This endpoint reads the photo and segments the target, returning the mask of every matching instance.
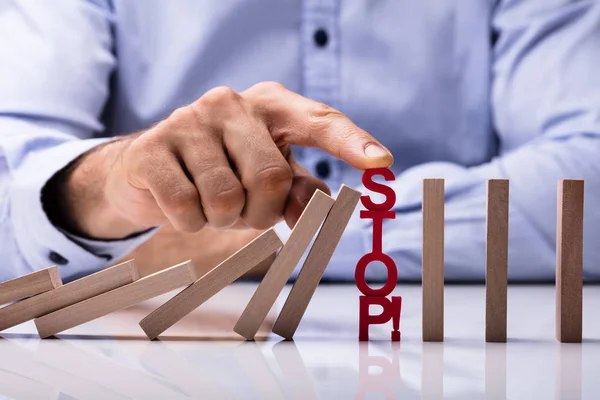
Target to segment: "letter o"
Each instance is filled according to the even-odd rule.
[[[356,265],[355,274],[355,279],[358,289],[366,296],[387,296],[393,291],[396,286],[398,275],[397,267],[393,259],[386,254],[382,253],[370,253],[363,256]],[[371,288],[365,281],[365,274],[367,266],[374,261],[380,261],[387,267],[387,280],[384,286],[378,289]]]

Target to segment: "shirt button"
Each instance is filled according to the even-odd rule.
[[[68,260],[61,255],[53,251],[49,253],[49,259],[54,263],[60,265],[66,265],[68,262]]]
[[[330,164],[329,162],[325,160],[321,160],[316,164],[315,169],[318,177],[322,179],[328,179],[331,174],[331,169]]]
[[[327,45],[328,41],[328,35],[326,30],[321,28],[317,30],[316,30],[314,34],[314,40],[317,46],[320,47],[324,47]]]
[[[112,262],[113,256],[109,254],[99,254],[98,256],[110,262],[111,260]]]

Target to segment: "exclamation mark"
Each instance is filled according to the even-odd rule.
[[[402,300],[402,296],[392,296],[391,301],[392,299],[392,308],[393,312],[392,316],[393,330],[391,333],[391,341],[400,341],[401,335],[400,330],[400,320]]]

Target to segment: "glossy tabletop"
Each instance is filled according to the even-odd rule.
[[[32,321],[1,333],[0,342],[0,398],[33,399],[184,399],[188,398],[273,399],[339,399],[370,398],[432,399],[443,398],[466,399],[600,399],[600,323],[596,315],[600,306],[600,286],[584,287],[584,344],[558,344],[554,338],[554,286],[510,286],[508,294],[508,344],[488,344],[484,343],[485,303],[485,286],[445,286],[445,341],[441,343],[421,343],[421,286],[399,285],[393,293],[404,297],[401,321],[402,342],[392,344],[389,340],[391,324],[371,327],[371,343],[357,342],[358,290],[352,285],[320,285],[292,343],[267,332],[290,287],[285,290],[260,332],[257,342],[244,342],[231,330],[257,284],[243,283],[230,286],[169,330],[158,341],[148,342],[138,324],[139,320],[167,299],[171,294],[113,314],[65,332],[55,339],[39,340]]]

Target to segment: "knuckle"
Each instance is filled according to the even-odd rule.
[[[197,105],[203,108],[217,108],[230,107],[231,105],[239,103],[241,100],[241,96],[237,92],[230,88],[225,86],[222,86],[211,89],[198,99]]]
[[[143,135],[138,138],[133,142],[131,144],[128,150],[137,154],[145,155],[152,154],[159,148],[160,135],[155,133],[152,131],[148,131]]]
[[[355,129],[349,128],[344,128],[346,129],[341,129],[338,134],[338,137],[340,141],[346,143],[346,142],[350,142],[357,137],[357,133]]]
[[[342,113],[336,109],[324,103],[320,102],[316,102],[310,110],[309,113],[311,117],[316,119],[329,118],[343,117]]]
[[[203,202],[205,207],[212,213],[229,213],[235,211],[240,211],[244,204],[245,197],[243,189],[240,183],[233,176],[231,171],[224,167],[217,167],[204,174],[203,178],[205,181],[207,193],[203,195]]]
[[[285,104],[282,100],[288,90],[283,84],[273,81],[264,81],[256,84],[251,87],[243,93],[244,97],[253,111],[255,115],[264,118],[268,114],[274,115],[280,113]]]
[[[180,188],[175,190],[170,194],[166,200],[167,206],[169,209],[169,213],[174,215],[183,216],[187,214],[191,210],[198,208],[198,199],[199,199],[197,190],[193,187]]]
[[[274,81],[264,81],[256,84],[253,87],[256,91],[261,92],[272,92],[277,91],[286,90],[285,86],[282,84],[278,82]]]
[[[262,192],[277,192],[290,189],[293,175],[292,171],[289,165],[284,165],[268,166],[257,173],[250,179],[249,186],[252,188]]]
[[[187,127],[191,124],[193,124],[196,120],[192,109],[186,106],[187,107],[181,107],[173,111],[167,119],[166,121],[170,128],[176,127],[180,128],[183,127]]]
[[[140,157],[151,160],[162,156],[169,151],[170,141],[172,140],[170,134],[169,135],[170,130],[165,128],[168,121],[164,120],[156,126],[146,131],[132,142],[129,146],[127,150],[136,155],[136,157]]]
[[[328,129],[335,120],[342,118],[344,118],[344,114],[330,106],[324,103],[317,102],[308,112],[308,119],[309,127],[313,130],[319,131],[324,129]]]
[[[235,189],[227,189],[211,194],[206,201],[206,205],[205,207],[208,215],[217,215],[223,217],[237,218],[243,207],[244,203],[244,198],[243,191],[233,188]]]

